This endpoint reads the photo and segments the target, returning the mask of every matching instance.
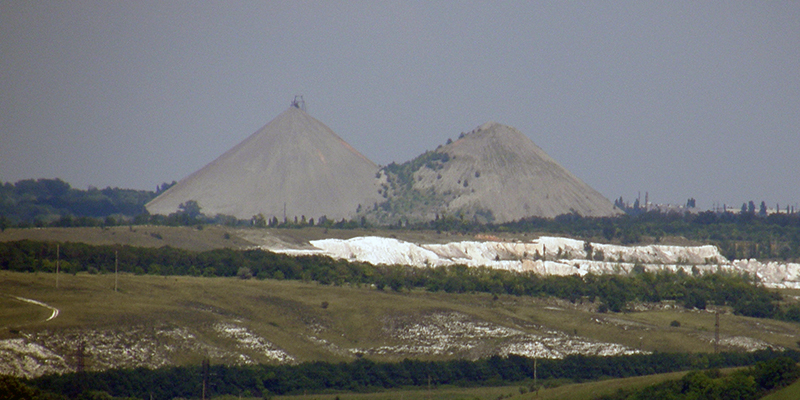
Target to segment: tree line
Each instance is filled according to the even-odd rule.
[[[551,296],[575,302],[597,302],[599,311],[623,312],[633,302],[675,301],[687,308],[705,309],[709,305],[728,306],[737,314],[761,318],[773,318],[800,322],[800,306],[783,302],[780,294],[761,287],[753,277],[725,272],[699,274],[677,271],[646,272],[643,267],[634,267],[633,273],[626,275],[607,274],[599,275],[544,276],[531,272],[520,272],[461,265],[423,268],[399,265],[374,265],[317,255],[290,256],[258,249],[248,250],[220,249],[196,252],[168,247],[151,248],[111,245],[96,246],[80,243],[57,243],[24,240],[0,243],[0,269],[23,272],[55,272],[56,257],[59,256],[62,272],[113,273],[117,254],[120,271],[136,274],[255,278],[262,279],[295,280],[330,285],[373,286],[379,290],[403,291],[420,289],[434,292],[507,294],[521,296]],[[56,254],[57,244],[60,248],[60,256]]]
[[[29,179],[11,183],[0,184],[0,229],[15,226],[23,227],[32,226],[45,226],[58,223],[72,225],[92,226],[97,224],[131,218],[146,213],[144,205],[170,186],[170,184],[161,185],[156,192],[150,191],[114,188],[108,187],[104,189],[92,188],[85,190],[76,189],[60,179]]]
[[[762,260],[800,261],[800,213],[792,212],[768,214],[756,211],[751,201],[749,206],[740,213],[707,211],[698,213],[687,213],[651,211],[613,217],[584,217],[574,213],[548,218],[530,217],[501,224],[480,222],[492,218],[467,218],[459,213],[438,215],[433,220],[415,223],[402,218],[383,227],[391,229],[429,230],[468,233],[492,233],[505,232],[565,235],[582,239],[629,244],[652,240],[657,243],[666,236],[679,236],[716,245],[727,259],[756,258]],[[141,191],[115,188],[79,190],[58,179],[21,180],[0,185],[0,230],[11,227],[53,226],[66,227],[87,226],[140,225],[146,224],[179,226],[210,224],[281,228],[300,228],[310,226],[320,226],[333,229],[373,228],[374,222],[363,215],[350,220],[335,221],[325,217],[297,216],[281,220],[274,216],[255,215],[248,219],[238,219],[232,216],[221,215],[207,216],[202,213],[201,205],[190,199],[171,215],[149,215],[144,205],[176,182],[160,184],[155,191]],[[404,169],[390,164],[385,171],[401,177]],[[447,162],[434,157],[437,153],[431,153],[431,157],[421,158],[419,162]]]
[[[66,397],[76,397],[82,393],[104,393],[108,396],[163,399],[200,397],[205,378],[206,396],[237,395],[267,397],[278,395],[345,391],[352,392],[371,392],[389,389],[451,385],[460,386],[496,386],[516,384],[531,385],[535,370],[537,378],[546,384],[556,381],[582,382],[607,378],[619,378],[689,370],[756,365],[753,371],[764,371],[753,375],[768,380],[782,382],[795,376],[785,371],[787,362],[794,363],[800,360],[800,353],[788,350],[783,352],[763,351],[748,353],[720,353],[716,354],[660,353],[619,356],[593,356],[573,355],[560,359],[535,359],[513,355],[502,357],[498,356],[472,361],[464,360],[430,361],[406,359],[399,363],[377,362],[362,358],[350,363],[311,362],[294,365],[265,365],[243,366],[212,365],[206,371],[200,366],[171,367],[151,370],[143,368],[47,375],[19,382],[56,400]]]
[[[635,216],[624,215],[617,217],[606,217],[596,218],[573,215],[562,215],[553,219],[529,218],[497,226],[497,230],[519,232],[541,232],[574,236],[627,244],[637,243],[646,238],[652,238],[656,243],[666,236],[681,236],[694,240],[716,245],[727,259],[739,259],[754,258],[763,259],[800,260],[800,215],[782,213],[761,217],[751,214],[718,213],[711,211],[696,213],[663,213],[652,211]]]
[[[610,243],[633,244],[645,241],[659,243],[661,239],[670,236],[679,236],[717,246],[728,260],[740,259],[779,260],[789,262],[800,262],[800,214],[772,214],[763,218],[747,214],[719,213],[708,211],[696,214],[687,214],[650,212],[634,216],[625,215],[614,217],[585,217],[574,214],[565,214],[552,219],[532,217],[502,224],[486,224],[450,215],[446,215],[424,223],[410,223],[401,219],[394,225],[386,225],[386,229],[411,230],[431,230],[439,232],[455,232],[467,234],[490,233],[526,233],[560,235]],[[151,215],[145,212],[132,217],[119,215],[102,218],[85,216],[78,217],[68,214],[55,217],[46,223],[42,220],[15,223],[0,212],[0,228],[42,226],[60,227],[132,225],[201,226],[205,224],[217,224],[229,226],[248,226],[258,228],[294,229],[315,226],[331,229],[360,229],[377,227],[364,217],[337,221],[321,217],[316,221],[312,218],[301,217],[280,221],[275,217],[267,218],[259,214],[247,220],[240,220],[227,215],[205,216],[195,202],[189,201],[184,207],[169,215]]]

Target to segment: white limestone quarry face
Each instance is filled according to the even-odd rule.
[[[733,269],[739,271],[745,271],[755,276],[768,287],[777,288],[800,288],[800,263],[783,263],[774,261],[763,263],[755,259],[746,259],[744,260],[734,260],[731,264]]]
[[[329,254],[336,254],[336,257],[366,262],[376,265],[385,264],[395,264],[419,266],[429,265],[433,266],[444,265],[438,263],[441,259],[437,254],[412,243],[406,242],[391,238],[375,237],[358,237],[347,240],[328,239],[312,241],[311,244]]]
[[[645,270],[654,272],[665,270],[674,272],[680,270],[690,273],[694,270],[704,273],[719,271],[746,273],[756,277],[767,287],[780,288],[800,288],[800,263],[762,262],[754,259],[729,261],[713,245],[693,246],[672,246],[662,245],[628,246],[590,242],[593,254],[603,253],[603,260],[588,259],[584,241],[559,237],[543,237],[527,242],[479,241],[464,241],[441,244],[417,244],[391,238],[375,237],[357,237],[346,240],[330,239],[310,241],[317,250],[276,249],[272,250],[288,254],[323,254],[336,258],[370,263],[376,265],[407,265],[419,267],[433,267],[453,265],[466,265],[472,267],[486,267],[514,271],[530,271],[545,275],[623,274],[631,272],[636,265],[641,265]]]

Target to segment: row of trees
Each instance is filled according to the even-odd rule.
[[[402,219],[386,227],[393,229],[425,229],[463,233],[526,232],[554,234],[627,244],[653,239],[657,242],[665,236],[680,236],[717,245],[728,259],[756,258],[761,259],[800,260],[800,213],[755,213],[755,203],[751,202],[742,213],[705,211],[700,213],[663,213],[656,211],[605,218],[585,217],[575,214],[565,214],[552,219],[532,217],[502,224],[480,223],[494,219],[488,214],[483,218],[466,218],[461,215],[438,215],[431,221],[410,224]],[[39,179],[0,184],[0,230],[10,227],[47,226],[109,226],[123,224],[188,225],[211,224],[283,228],[297,228],[316,225],[334,229],[370,228],[372,222],[363,216],[352,220],[335,221],[322,217],[315,221],[313,217],[300,216],[280,221],[274,216],[256,215],[246,221],[223,215],[205,216],[196,201],[187,201],[175,213],[168,215],[149,215],[143,205],[175,183],[160,185],[155,192],[130,190],[114,188],[79,190],[58,179]],[[447,162],[439,153],[431,152],[413,163],[386,166],[385,173],[392,177],[406,176],[408,172],[424,166]],[[401,179],[400,186],[407,183]]]
[[[262,250],[244,250],[220,249],[202,252],[195,252],[167,247],[157,248],[143,248],[127,246],[94,246],[78,243],[61,243],[60,250],[61,269],[70,272],[108,273],[114,271],[115,253],[119,255],[119,271],[138,274],[206,276],[211,277],[238,277],[242,268],[259,279],[283,279],[313,281],[327,285],[374,285],[377,289],[398,291],[416,289],[454,293],[476,292],[533,296],[552,296],[573,301],[599,302],[601,310],[623,311],[633,302],[657,302],[670,299],[690,308],[702,309],[711,304],[731,307],[735,313],[756,317],[800,321],[800,308],[796,305],[782,305],[780,294],[766,290],[749,277],[725,273],[694,275],[681,272],[645,272],[643,268],[634,268],[635,272],[629,275],[543,276],[533,273],[469,267],[462,265],[432,268],[421,268],[397,265],[374,265],[317,255],[295,257]],[[55,272],[56,243],[30,241],[0,242],[0,270]]]
[[[297,365],[274,365],[240,366],[212,365],[206,375],[200,366],[179,367],[150,370],[144,368],[46,376],[22,382],[42,391],[50,391],[59,396],[73,396],[86,391],[99,391],[118,397],[151,398],[195,398],[200,396],[203,385],[203,378],[207,379],[207,396],[233,395],[262,396],[339,391],[365,392],[395,388],[449,385],[472,386],[495,386],[530,382],[536,369],[537,378],[545,381],[556,380],[586,381],[612,377],[619,378],[694,369],[734,367],[766,362],[754,368],[758,376],[768,380],[791,376],[782,369],[768,367],[774,363],[784,366],[787,360],[791,363],[800,359],[800,353],[792,351],[780,352],[763,351],[752,353],[691,354],[679,353],[658,353],[646,355],[612,356],[569,356],[563,359],[547,359],[539,360],[513,355],[506,357],[495,356],[474,361],[461,360],[439,361],[404,360],[398,363],[379,363],[362,358],[350,363],[309,362]]]
[[[531,218],[491,227],[487,231],[528,232],[564,235],[602,241],[630,244],[649,239],[659,242],[661,238],[669,236],[681,236],[689,239],[717,245],[727,259],[743,259],[747,258],[793,260],[800,260],[800,214],[772,214],[763,219],[746,214],[706,212],[688,214],[649,212],[638,215],[600,218],[583,217],[576,215],[562,215],[553,219]]]
[[[424,223],[410,224],[402,219],[395,225],[388,225],[389,229],[431,230],[466,233],[492,233],[505,232],[564,235],[592,240],[630,244],[652,239],[657,243],[663,238],[669,236],[679,236],[716,245],[727,259],[749,259],[795,261],[800,260],[800,214],[772,214],[765,218],[753,217],[747,214],[717,213],[709,211],[697,214],[667,214],[651,212],[638,215],[600,218],[584,217],[574,214],[561,215],[553,219],[529,218],[503,224],[484,224],[457,216],[445,215]],[[372,224],[364,217],[352,220],[335,221],[322,217],[317,221],[303,217],[280,221],[275,216],[267,219],[261,214],[247,220],[238,220],[231,216],[219,215],[212,217],[204,216],[196,202],[190,201],[175,213],[166,216],[143,213],[131,218],[121,215],[101,217],[63,215],[52,219],[48,222],[37,220],[32,223],[23,222],[15,223],[0,212],[0,229],[15,226],[48,226],[69,227],[84,226],[145,225],[188,226],[208,224],[281,228],[301,228],[311,226],[338,229],[371,228]]]

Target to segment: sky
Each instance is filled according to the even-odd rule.
[[[594,1],[110,1],[0,1],[0,182],[59,177],[76,188],[113,187],[154,190],[158,184],[179,180],[206,165],[282,113],[297,95],[303,95],[309,113],[378,165],[406,161],[490,120],[518,128],[564,167],[611,200],[621,197],[630,202],[647,191],[651,202],[681,204],[691,197],[705,210],[722,203],[737,208],[746,200],[784,206],[800,204],[800,2]]]

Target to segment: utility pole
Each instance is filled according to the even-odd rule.
[[[85,346],[83,341],[82,340],[79,344],[77,352],[77,372],[80,374],[84,372],[85,372]]]
[[[714,350],[715,354],[719,353],[719,326],[720,328],[719,319],[719,312],[715,310],[715,339]]]
[[[117,292],[118,288],[118,251],[115,250],[115,284],[114,291]]]
[[[206,400],[206,393],[208,381],[210,362],[208,358],[204,358],[202,361],[202,372],[203,376],[202,385],[202,400]]]
[[[428,376],[428,399],[431,399],[431,378],[429,373]]]
[[[86,387],[86,372],[85,374],[86,361],[85,346],[83,341],[78,342],[78,347],[76,357],[76,372],[77,372],[74,376],[77,381],[76,388],[79,392],[83,392]]]
[[[56,288],[59,288],[59,279],[60,259],[60,246],[61,245],[57,244],[57,252],[56,271]]]

